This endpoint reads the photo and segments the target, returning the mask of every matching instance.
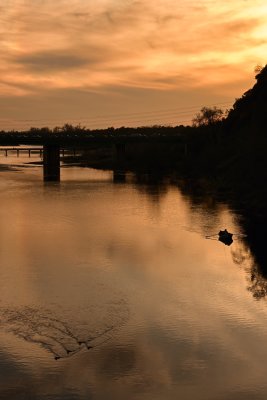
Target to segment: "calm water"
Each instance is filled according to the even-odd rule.
[[[130,177],[125,184],[113,184],[113,173],[73,167],[63,168],[61,184],[43,184],[41,167],[23,164],[28,158],[5,157],[1,154],[0,163],[13,165],[11,170],[4,168],[0,171],[0,283],[1,287],[0,310],[0,399],[98,399],[139,399],[226,400],[267,399],[266,369],[267,349],[267,305],[265,299],[255,300],[251,291],[250,271],[254,261],[240,237],[236,237],[230,248],[217,240],[209,240],[204,237],[225,228],[233,232],[243,233],[236,222],[236,212],[208,197],[202,202],[193,202],[174,185],[154,186],[137,185]],[[30,161],[39,160],[35,155]]]

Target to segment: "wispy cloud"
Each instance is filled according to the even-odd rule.
[[[253,66],[259,63],[265,64],[267,8],[263,0],[256,0],[252,3],[244,0],[234,0],[230,2],[209,0],[196,1],[190,0],[160,0],[156,2],[151,0],[57,0],[2,0],[0,18],[0,39],[2,50],[0,69],[1,79],[0,93],[4,95],[17,96],[31,95],[42,90],[62,89],[105,90],[109,87],[166,90],[175,90],[217,84],[234,82],[236,72],[245,74],[253,70]]]

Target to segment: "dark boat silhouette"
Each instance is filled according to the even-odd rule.
[[[227,231],[227,229],[223,230],[220,230],[218,236],[218,240],[225,244],[226,245],[230,246],[233,242],[233,234]]]

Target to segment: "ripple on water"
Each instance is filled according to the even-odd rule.
[[[84,350],[89,350],[101,345],[112,338],[116,332],[128,319],[128,306],[126,300],[117,293],[110,291],[109,297],[104,300],[99,298],[97,303],[97,297],[93,302],[91,297],[90,302],[77,306],[72,306],[51,304],[51,308],[41,306],[29,305],[20,306],[14,305],[1,308],[0,328],[27,342],[40,346],[52,355],[56,360],[72,356]]]

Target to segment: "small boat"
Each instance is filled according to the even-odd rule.
[[[219,241],[223,242],[224,244],[229,246],[230,245],[233,243],[233,234],[227,231],[227,229],[223,230],[220,230],[218,235],[219,237]]]

